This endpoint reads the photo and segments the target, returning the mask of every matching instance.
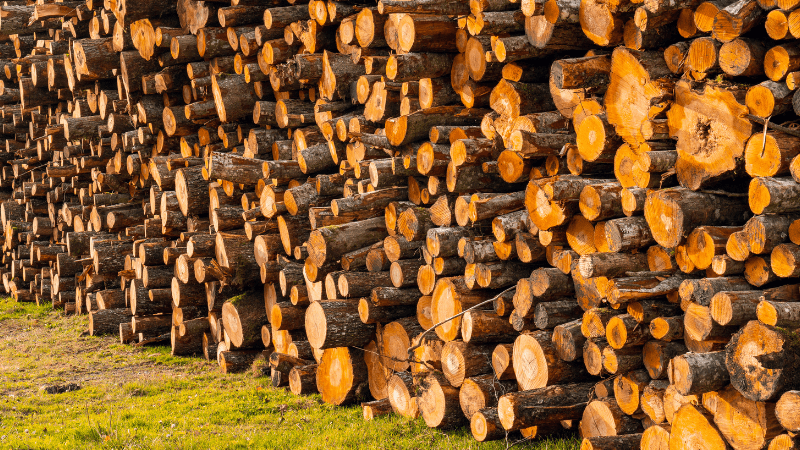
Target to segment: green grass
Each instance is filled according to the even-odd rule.
[[[9,298],[2,298],[0,301],[0,324],[5,320],[16,319],[36,320],[46,317],[53,311],[49,305],[40,307],[33,303],[18,303]]]
[[[215,448],[322,449],[354,448],[368,449],[485,449],[522,448],[556,450],[577,449],[580,443],[572,436],[523,442],[513,440],[480,444],[474,441],[466,428],[445,432],[427,428],[422,420],[409,420],[392,414],[367,423],[362,419],[360,406],[335,407],[322,403],[319,396],[297,397],[285,390],[269,387],[269,379],[255,378],[248,374],[228,375],[219,373],[216,364],[197,358],[170,357],[168,347],[133,348],[116,343],[113,337],[89,337],[82,333],[87,326],[85,317],[63,317],[47,308],[16,304],[5,299],[0,301],[0,448],[41,449],[72,448],[133,449],[198,449]],[[40,386],[77,382],[83,389],[61,394],[45,394]]]

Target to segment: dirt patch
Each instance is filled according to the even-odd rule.
[[[198,366],[208,365],[205,361],[195,358],[179,360],[169,357],[168,349],[148,347],[138,348],[119,344],[116,336],[91,337],[83,335],[88,326],[88,319],[84,317],[64,317],[55,312],[42,318],[32,319],[26,317],[7,319],[0,322],[0,396],[23,396],[31,394],[45,386],[75,384],[83,387],[144,381],[166,378],[181,378],[197,372]]]

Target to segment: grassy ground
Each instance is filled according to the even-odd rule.
[[[386,449],[481,449],[522,448],[556,450],[577,449],[580,443],[573,437],[522,442],[513,440],[479,444],[472,439],[468,429],[443,432],[426,428],[422,419],[412,421],[396,416],[385,416],[369,423],[362,420],[360,407],[332,407],[321,402],[318,396],[298,397],[286,391],[268,386],[268,380],[255,378],[248,374],[226,375],[219,373],[215,364],[196,358],[175,358],[170,356],[168,347],[133,348],[116,343],[113,337],[91,337],[81,334],[87,327],[86,317],[64,317],[50,310],[3,299],[0,303],[0,448],[27,449],[83,448],[134,449],[197,449],[216,448],[323,449],[349,448]],[[46,394],[41,387],[77,383],[81,390],[58,394]]]

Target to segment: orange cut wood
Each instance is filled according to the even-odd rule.
[[[680,184],[695,191],[704,185],[721,178],[729,177],[736,166],[738,159],[742,157],[746,142],[752,133],[752,123],[744,117],[749,112],[744,103],[745,91],[733,86],[719,86],[712,84],[706,84],[703,90],[694,90],[686,80],[675,84],[675,103],[667,113],[670,135],[677,137],[676,147],[679,157],[675,167]],[[688,132],[691,130],[702,130],[702,136],[708,136],[702,140],[696,131]]]

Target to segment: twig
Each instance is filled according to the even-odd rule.
[[[774,130],[797,137],[800,137],[800,130],[790,128],[775,124],[769,121],[753,115],[747,113],[746,118]]]
[[[513,286],[503,291],[496,296],[492,298],[479,303],[434,325],[417,337],[418,343],[408,349],[408,353],[411,358],[413,358],[413,352],[423,344],[425,336],[436,328],[448,322],[482,306],[493,302],[506,293],[517,288]]]
[[[733,197],[747,197],[749,193],[735,193],[719,190],[701,190],[698,192],[722,196]]]
[[[134,347],[141,347],[149,344],[161,342],[170,340],[170,333],[166,333],[159,336],[150,338],[134,344]]]

